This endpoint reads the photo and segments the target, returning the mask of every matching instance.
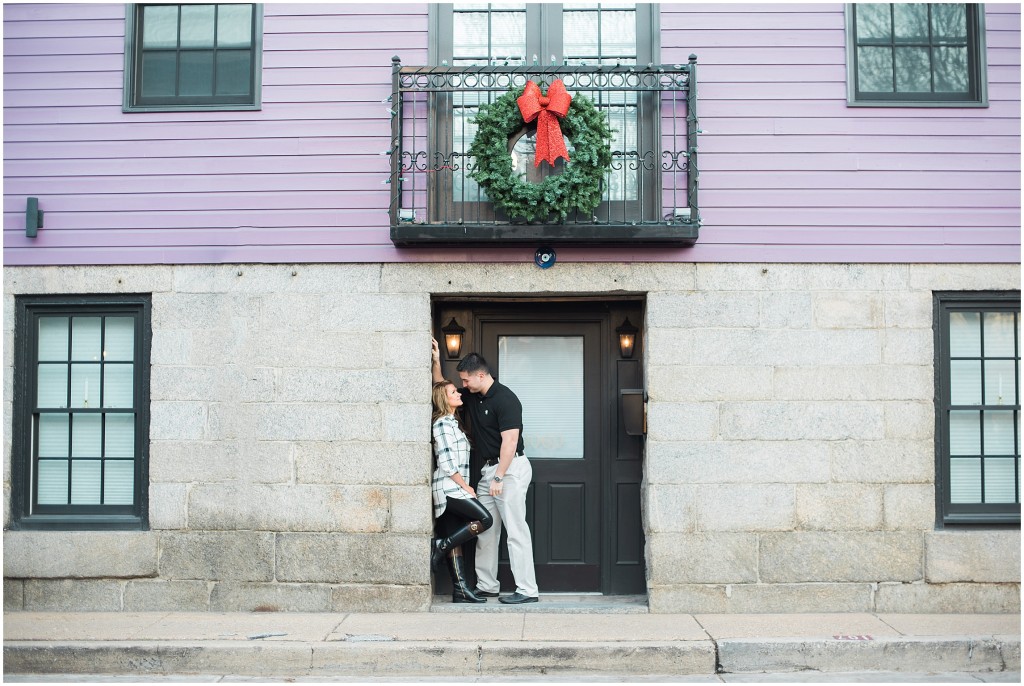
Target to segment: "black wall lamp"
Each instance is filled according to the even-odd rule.
[[[632,357],[635,349],[636,335],[639,329],[631,324],[627,316],[622,325],[616,328],[616,333],[618,334],[619,346],[621,357],[628,359]]]
[[[442,331],[444,335],[446,351],[449,359],[458,359],[461,350],[465,329],[458,324],[453,317],[446,326],[442,327]]]
[[[37,230],[43,226],[43,212],[39,210],[38,203],[38,198],[34,197],[28,197],[26,211],[26,236],[32,238],[37,237]]]

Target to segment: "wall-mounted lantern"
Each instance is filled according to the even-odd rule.
[[[26,211],[26,236],[32,238],[37,237],[37,230],[43,226],[43,212],[39,210],[38,203],[38,198],[34,197],[28,197]]]
[[[458,359],[461,350],[465,329],[458,324],[453,317],[446,326],[442,327],[442,332],[444,336],[446,351],[449,359]]]
[[[622,324],[616,329],[621,357],[627,359],[633,356],[638,328],[632,325],[627,317]]]

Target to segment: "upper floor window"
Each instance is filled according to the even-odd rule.
[[[938,293],[936,299],[937,457],[937,486],[940,523],[1019,523],[1020,519],[1020,361],[1020,293]]]
[[[141,528],[146,521],[146,458],[148,439],[150,304],[148,296],[85,296],[79,297],[25,296],[16,298],[15,388],[12,445],[12,491],[13,519],[20,527],[76,528]]]
[[[124,111],[149,111],[223,109],[227,110],[258,109],[260,104],[262,37],[262,4],[188,4],[184,5],[130,5],[127,11],[124,104]]]
[[[977,4],[871,3],[853,3],[847,9],[848,99],[850,105],[891,106],[986,106],[987,102],[983,7]]]

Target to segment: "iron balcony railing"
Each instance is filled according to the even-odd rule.
[[[691,55],[687,64],[635,66],[533,66],[403,67],[397,57],[393,59],[393,92],[389,100],[392,115],[390,224],[392,241],[397,245],[452,243],[638,243],[691,245],[697,241],[699,225],[696,89],[696,55]],[[493,101],[530,79],[544,87],[561,78],[571,95],[583,94],[605,113],[613,130],[612,163],[604,178],[602,202],[592,213],[576,211],[567,217],[529,222],[505,215],[470,178],[475,159],[466,153],[475,132],[474,118],[480,104]],[[536,180],[532,162],[532,133],[526,126],[510,143],[510,156],[528,180]]]

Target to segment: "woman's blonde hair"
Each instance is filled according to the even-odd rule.
[[[448,401],[446,388],[450,385],[455,386],[453,382],[446,380],[433,383],[432,394],[433,410],[431,424],[440,418],[454,413],[454,409]]]

